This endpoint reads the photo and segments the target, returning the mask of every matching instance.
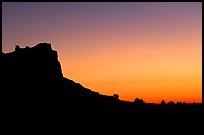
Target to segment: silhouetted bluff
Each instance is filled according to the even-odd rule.
[[[2,53],[3,63],[2,62],[3,80],[2,82],[5,95],[8,103],[14,107],[25,109],[25,107],[29,108],[42,109],[49,109],[53,107],[58,107],[65,106],[64,109],[70,113],[72,112],[75,113],[83,110],[83,111],[88,113],[92,111],[113,111],[116,107],[112,104],[116,104],[119,100],[111,96],[102,95],[89,89],[83,87],[82,85],[71,80],[63,77],[60,63],[58,60],[58,55],[56,50],[52,50],[51,44],[47,43],[40,43],[33,47],[29,47],[21,48],[17,45],[15,47],[15,51],[8,53]]]
[[[76,121],[79,127],[82,127],[90,122],[92,127],[98,124],[107,128],[115,126],[122,129],[128,124],[128,130],[134,129],[137,125],[137,133],[142,126],[148,128],[152,127],[156,128],[156,125],[168,130],[167,125],[169,126],[172,121],[174,125],[180,126],[181,125],[185,127],[191,126],[193,125],[188,123],[193,121],[194,126],[197,127],[201,121],[201,116],[203,116],[203,110],[200,104],[156,104],[145,103],[141,100],[133,102],[121,101],[116,94],[112,96],[103,95],[82,86],[82,85],[64,77],[63,76],[60,63],[58,60],[58,56],[57,51],[53,50],[50,43],[40,43],[33,47],[20,48],[17,44],[15,47],[15,51],[7,53],[2,53],[2,65],[1,63],[2,70],[1,89],[4,99],[5,111],[8,116],[7,121],[12,123],[13,122],[22,121],[30,123],[34,121],[56,124],[61,120],[67,124],[73,126]],[[133,122],[133,125],[129,124]]]

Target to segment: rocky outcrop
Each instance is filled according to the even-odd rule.
[[[3,67],[4,65],[3,71],[4,75],[10,79],[15,78],[16,80],[23,79],[24,81],[28,81],[28,80],[24,78],[28,78],[33,77],[31,78],[40,77],[36,79],[39,80],[50,80],[63,77],[60,64],[58,60],[58,58],[57,51],[52,50],[51,45],[52,44],[44,43],[40,43],[35,46],[31,48],[27,47],[23,48],[20,48],[17,44],[14,52],[3,54]]]
[[[189,120],[193,120],[190,128],[197,123],[202,123],[200,116],[203,116],[203,110],[200,105],[174,105],[168,106],[149,104],[141,102],[126,102],[119,99],[119,95],[114,94],[114,97],[100,94],[84,87],[82,85],[71,80],[63,77],[57,52],[52,49],[51,44],[47,43],[40,43],[35,46],[30,48],[30,47],[21,48],[17,44],[14,52],[6,53],[1,52],[2,59],[1,70],[2,68],[1,81],[1,96],[3,96],[3,104],[4,106],[2,110],[7,115],[1,115],[7,120],[5,121],[16,126],[20,123],[24,123],[24,126],[20,126],[23,130],[28,129],[24,127],[32,125],[34,129],[29,131],[36,131],[36,125],[41,125],[41,127],[45,127],[45,125],[58,125],[63,119],[65,123],[72,125],[75,121],[78,129],[80,129],[89,122],[93,124],[86,129],[90,129],[94,126],[103,127],[106,125],[108,129],[114,125],[118,128],[123,123],[122,128],[129,127],[125,131],[129,130],[133,123],[133,130],[136,126],[138,131],[142,127],[151,121],[149,128],[157,122],[160,123],[154,127],[156,128],[173,122],[178,123],[185,126],[189,125]],[[66,125],[66,128],[72,129],[71,127]],[[196,125],[195,127],[196,131],[198,126]],[[9,125],[9,129],[13,130]]]
[[[57,51],[52,49],[51,44],[47,43],[40,43],[35,46],[31,48],[27,46],[25,48],[21,48],[16,44],[15,51],[8,53],[2,53],[2,90],[5,96],[8,103],[22,105],[23,107],[28,106],[35,105],[39,106],[43,104],[47,104],[49,102],[56,102],[62,94],[62,90],[59,89],[61,84],[60,83],[63,78],[63,74],[62,74],[60,62],[58,60],[58,56]]]
[[[83,87],[82,85],[71,80],[63,77],[60,63],[58,60],[58,56],[57,51],[52,49],[51,44],[47,43],[40,43],[33,47],[29,47],[21,48],[17,44],[15,47],[15,51],[8,53],[2,53],[3,62],[2,67],[3,74],[2,78],[3,82],[3,90],[5,93],[7,99],[10,104],[17,104],[22,105],[23,108],[31,105],[40,107],[49,106],[47,105],[53,106],[55,103],[57,107],[61,105],[68,106],[72,106],[73,108],[84,109],[84,107],[89,110],[100,108],[103,106],[110,108],[115,101],[115,97],[102,95],[89,89]],[[74,109],[66,108],[67,112]]]

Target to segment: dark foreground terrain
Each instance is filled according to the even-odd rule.
[[[14,52],[6,53],[2,53],[2,74],[1,89],[3,97],[3,107],[2,111],[5,112],[3,116],[5,120],[4,125],[9,128],[6,132],[15,131],[28,131],[29,134],[42,129],[47,133],[56,129],[59,135],[60,130],[70,134],[86,133],[103,134],[135,134],[144,133],[156,134],[160,133],[165,134],[187,134],[185,133],[197,134],[202,132],[203,125],[203,106],[200,104],[155,104],[136,102],[129,102],[118,99],[117,96],[107,96],[83,87],[82,85],[64,77],[62,73],[60,63],[58,60],[58,55],[56,51],[52,50],[51,44],[45,43],[40,43],[31,48],[29,47],[21,48],[17,45]]]

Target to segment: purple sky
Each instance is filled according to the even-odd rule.
[[[16,44],[25,47],[26,45],[33,46],[40,42],[51,42],[53,49],[58,51],[59,57],[62,67],[64,76],[74,80],[89,88],[104,94],[111,95],[115,93],[119,94],[121,99],[128,100],[133,100],[137,97],[142,98],[148,102],[159,102],[163,99],[177,101],[190,101],[201,102],[201,78],[202,69],[201,71],[202,29],[202,2],[178,2],[174,3],[166,2],[162,3],[158,2],[149,3],[129,2],[128,3],[120,2],[115,3],[109,2],[100,2],[94,3],[90,2],[82,3],[72,3],[68,2],[64,3],[50,2],[30,2],[26,3],[22,2],[2,2],[2,48],[3,52],[8,52],[13,51]]]

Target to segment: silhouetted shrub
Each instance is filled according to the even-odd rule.
[[[182,105],[182,102],[178,102],[175,104],[179,105]]]
[[[119,99],[119,95],[117,94],[113,94],[113,97],[117,99]]]
[[[135,98],[134,102],[135,100],[135,102],[139,101],[139,98]]]
[[[134,103],[139,104],[143,104],[144,102],[142,99],[136,98],[134,102]]]
[[[140,99],[140,103],[143,104],[144,103],[143,99]]]
[[[170,101],[166,104],[170,105],[174,105],[175,103],[172,101]]]
[[[166,105],[166,103],[163,99],[161,102],[161,105]]]

